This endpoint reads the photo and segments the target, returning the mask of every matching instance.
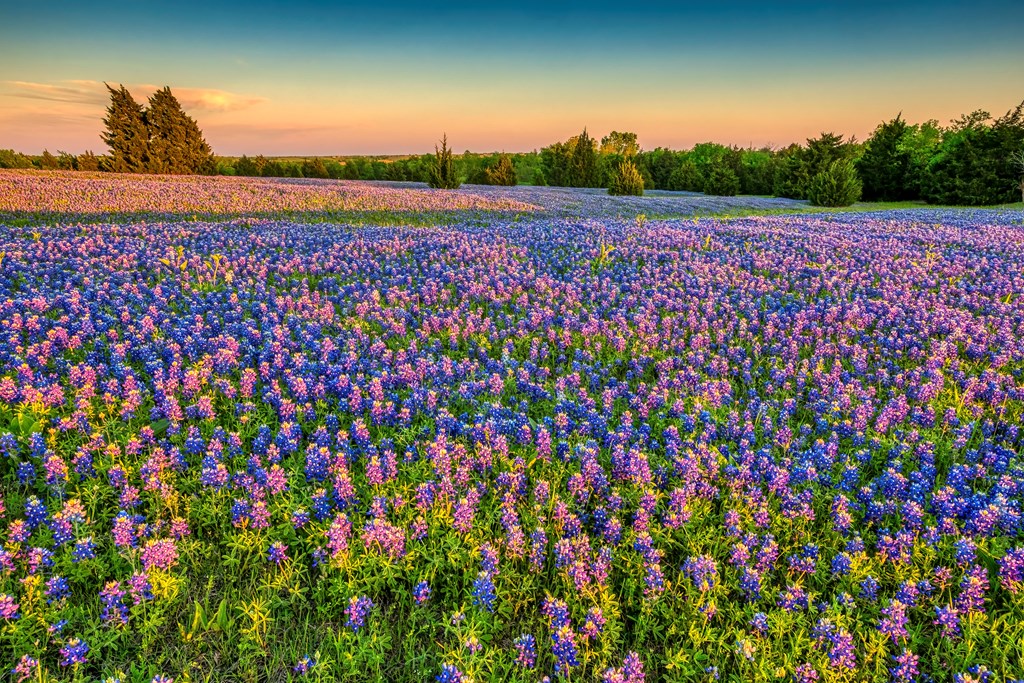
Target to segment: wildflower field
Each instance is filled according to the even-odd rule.
[[[1024,403],[1024,213],[988,211],[920,211],[686,218],[704,199],[687,194],[616,199],[583,190],[468,187],[447,193],[389,184],[3,173],[0,190],[0,681],[541,681],[629,683],[731,681],[1013,683],[1024,678],[1024,464],[1020,457]],[[776,211],[799,203],[740,197],[731,206]],[[359,212],[410,213],[383,226]]]

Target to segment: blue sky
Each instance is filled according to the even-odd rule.
[[[1024,24],[1024,2],[884,2],[565,3],[525,2],[499,7],[466,2],[365,4],[299,1],[78,3],[60,1],[5,3],[0,24],[0,145],[29,151],[103,149],[98,137],[106,99],[102,82],[124,83],[141,99],[161,85],[170,85],[220,153],[290,154],[398,153],[428,150],[444,131],[458,148],[529,150],[576,133],[585,125],[598,136],[612,129],[637,131],[643,146],[685,147],[706,139],[745,145],[784,144],[828,130],[865,137],[879,121],[902,111],[908,120],[948,119],[980,107],[1000,114],[1024,98],[1024,52],[1018,31]]]

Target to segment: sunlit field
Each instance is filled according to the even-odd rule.
[[[1011,683],[1024,677],[1024,465],[1019,456],[1024,405],[1024,211],[942,210],[801,214],[803,201],[665,192],[614,198],[598,190],[469,186],[443,192],[410,183],[3,172],[0,189],[0,681],[503,681],[702,682],[723,681]],[[693,217],[730,211],[773,214],[738,218]]]

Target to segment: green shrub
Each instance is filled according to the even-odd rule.
[[[838,160],[831,163],[827,169],[815,175],[811,180],[808,190],[808,198],[812,204],[819,206],[834,207],[850,206],[860,198],[862,187],[861,182],[856,173],[853,163],[847,160]]]
[[[642,196],[644,191],[644,179],[634,163],[626,158],[618,167],[612,179],[608,189],[608,194],[613,195],[625,195]]]
[[[87,151],[77,156],[77,166],[78,170],[83,171],[96,172],[100,170],[100,159],[91,151]]]
[[[435,146],[435,155],[430,170],[428,184],[431,188],[442,189],[457,189],[461,184],[451,151],[448,147],[446,135],[444,134],[440,150]]]
[[[33,164],[31,159],[27,155],[17,152],[12,149],[0,149],[0,168],[32,168]]]
[[[704,188],[704,193],[708,195],[721,196],[736,196],[740,189],[740,181],[737,175],[731,168],[724,166],[714,166],[705,181]]]
[[[330,177],[328,170],[323,160],[318,157],[311,159],[306,159],[302,164],[302,176],[306,178],[311,178],[326,179]]]
[[[56,170],[60,168],[59,165],[58,158],[47,150],[44,150],[43,154],[39,158],[38,163],[40,168],[44,170]]]
[[[517,184],[517,175],[510,156],[506,154],[502,154],[494,164],[486,168],[484,172],[486,184],[505,186],[513,186]]]
[[[666,189],[677,191],[702,191],[705,185],[705,179],[699,168],[691,161],[688,160],[681,163],[675,168],[670,173],[667,180]]]

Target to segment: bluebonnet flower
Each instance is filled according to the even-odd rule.
[[[345,612],[346,614],[346,626],[353,629],[354,632],[358,632],[365,624],[365,620],[374,606],[373,602],[367,596],[353,596],[350,600]]]

